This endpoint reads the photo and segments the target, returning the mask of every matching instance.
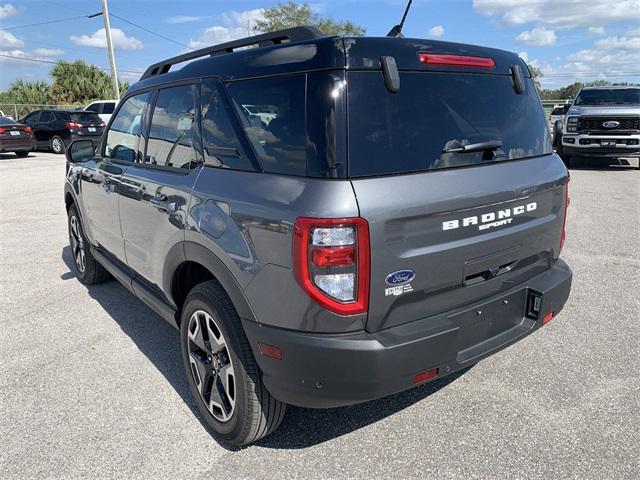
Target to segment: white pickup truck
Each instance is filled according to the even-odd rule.
[[[565,116],[563,123],[561,143],[558,147],[558,152],[567,166],[570,166],[573,157],[624,158],[639,158],[638,170],[640,167],[640,87],[620,86],[608,86],[606,87],[586,87],[581,90]]]

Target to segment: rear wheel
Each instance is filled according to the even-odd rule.
[[[50,147],[53,152],[53,153],[60,154],[64,153],[65,149],[64,142],[61,137],[57,136],[53,136],[50,143]]]
[[[71,252],[79,280],[84,284],[89,285],[104,282],[110,278],[110,274],[106,271],[102,265],[97,262],[89,250],[87,241],[83,231],[80,218],[75,205],[70,205],[68,212],[68,223],[69,237]]]
[[[270,434],[280,425],[286,410],[286,404],[274,399],[263,385],[261,374],[232,303],[219,283],[214,280],[195,286],[186,299],[181,318],[181,341],[183,360],[191,393],[208,426],[225,441],[233,445],[240,446],[254,442]]]
[[[14,152],[17,157],[23,158],[28,156],[29,152],[30,151],[16,151],[18,152]]]

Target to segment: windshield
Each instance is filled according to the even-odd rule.
[[[582,90],[576,98],[575,105],[636,105],[640,104],[640,88],[618,88],[614,89],[600,89]]]
[[[526,90],[521,94],[516,93],[510,76],[500,75],[400,72],[400,91],[392,94],[386,89],[382,75],[378,72],[351,72],[348,79],[349,133],[349,175],[354,177],[411,172],[482,164],[548,154],[552,151],[546,118],[533,84],[527,79]]]

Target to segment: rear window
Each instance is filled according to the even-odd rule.
[[[98,114],[87,112],[82,112],[80,113],[71,113],[70,116],[72,122],[83,124],[94,123],[103,123]]]
[[[5,117],[0,117],[0,125],[14,125],[18,123],[13,120]]]
[[[387,90],[381,72],[351,72],[348,77],[349,139],[349,175],[353,177],[404,173],[473,165],[536,156],[551,153],[552,147],[545,116],[535,89],[528,78],[525,93],[517,94],[513,87],[511,76],[475,74],[400,72],[400,92],[391,93]],[[502,142],[496,149],[475,152],[450,152],[450,150],[484,142]]]

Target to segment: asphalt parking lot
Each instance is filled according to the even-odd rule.
[[[68,245],[63,195],[64,157],[36,152],[23,160],[0,153],[0,195],[2,207],[0,248],[0,478],[58,477],[65,478],[285,478],[638,478],[640,448],[640,171],[583,161],[572,172],[568,238],[563,257],[575,271],[572,294],[564,312],[536,334],[482,362],[463,374],[361,406],[319,411],[291,407],[279,431],[254,446],[232,451],[219,444],[205,429],[189,396],[180,359],[178,333],[114,281],[87,289],[74,278]]]

